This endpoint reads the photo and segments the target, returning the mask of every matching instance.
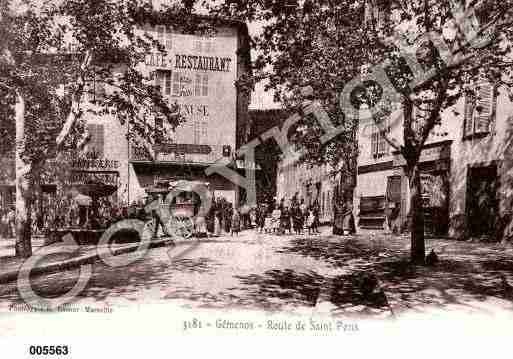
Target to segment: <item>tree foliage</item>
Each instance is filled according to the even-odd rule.
[[[0,148],[3,159],[15,152],[17,160],[16,178],[20,180],[16,191],[23,189],[25,200],[17,197],[19,210],[30,204],[33,187],[39,182],[46,160],[60,154],[76,151],[87,140],[86,117],[108,115],[122,124],[129,123],[131,140],[141,142],[150,152],[157,136],[155,119],[169,124],[168,128],[175,129],[183,120],[176,104],[169,103],[154,84],[152,74],[141,66],[147,53],[153,51],[165,52],[164,47],[147,30],[156,24],[163,24],[185,32],[206,31],[209,25],[198,21],[193,15],[194,1],[183,1],[155,10],[149,1],[129,0],[82,0],[52,1],[13,0],[0,2],[0,128],[4,137]]]
[[[511,91],[513,62],[511,55],[513,9],[511,1],[483,0],[441,0],[387,1],[373,0],[263,1],[255,0],[233,1],[227,0],[214,11],[237,14],[251,21],[260,21],[263,25],[262,34],[254,39],[254,47],[261,53],[254,65],[259,70],[271,69],[269,88],[277,90],[276,98],[285,102],[294,101],[293,90],[298,86],[309,84],[314,88],[315,96],[327,106],[334,122],[338,121],[349,128],[359,121],[368,120],[378,126],[390,145],[401,153],[406,161],[405,171],[410,181],[412,220],[412,256],[415,261],[424,261],[423,220],[418,163],[422,149],[436,125],[441,122],[441,112],[454,108],[454,116],[464,116],[453,107],[464,96],[478,97],[480,83],[487,81]],[[340,160],[342,155],[356,148],[349,137],[335,138],[332,144],[320,146],[317,130],[311,122],[301,144],[308,149],[309,160]],[[357,118],[350,112],[365,105],[370,110],[370,119]],[[401,126],[400,136],[392,137],[387,135],[391,121]],[[376,80],[376,75],[381,69],[391,85]],[[343,115],[335,114],[341,103]],[[345,87],[350,86],[350,93],[344,92]]]

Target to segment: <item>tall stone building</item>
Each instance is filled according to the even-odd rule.
[[[118,187],[117,196],[119,201],[127,203],[141,199],[155,186],[166,186],[172,182],[182,180],[207,184],[215,197],[223,197],[235,204],[239,199],[239,187],[226,178],[218,174],[206,175],[204,170],[219,160],[244,174],[244,166],[237,166],[234,156],[237,149],[244,141],[247,122],[250,94],[237,89],[236,81],[250,70],[249,38],[246,23],[231,19],[215,19],[215,28],[211,35],[201,35],[185,34],[165,23],[141,29],[161,42],[167,52],[166,56],[156,50],[147,54],[145,61],[140,67],[142,73],[152,75],[156,85],[160,86],[164,99],[177,104],[186,121],[174,131],[165,124],[157,123],[151,125],[164,132],[163,138],[151,150],[151,156],[138,140],[126,139],[131,130],[128,125],[121,125],[118,120],[108,115],[100,117],[90,116],[88,123],[91,138],[85,152],[94,154],[95,161],[83,161],[83,170],[105,182],[115,182]],[[198,16],[198,21],[214,22],[211,18]],[[101,96],[102,88],[95,88],[94,95]]]
[[[481,83],[479,93],[480,102],[478,106],[470,97],[462,98],[454,107],[443,112],[441,124],[436,126],[425,145],[420,158],[420,166],[426,222],[426,233],[445,234],[455,237],[479,237],[502,238],[510,235],[512,190],[513,181],[512,172],[513,108],[505,88],[496,84]],[[359,127],[359,149],[357,185],[355,196],[357,223],[360,228],[392,229],[399,230],[407,228],[409,208],[409,191],[408,180],[404,172],[405,161],[397,151],[393,151],[375,125],[368,123]],[[402,122],[390,127],[390,138],[402,138]]]

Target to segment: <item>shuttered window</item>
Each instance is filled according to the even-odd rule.
[[[173,96],[180,96],[181,92],[180,75],[180,73],[178,72],[174,72],[172,78],[172,92]]]
[[[195,84],[194,95],[197,97],[201,96],[202,74],[196,74],[195,79]]]
[[[194,51],[200,53],[202,52],[202,44],[201,40],[195,40],[194,43]]]
[[[104,157],[104,125],[100,124],[88,124],[87,127],[89,133],[90,139],[87,146],[87,151],[93,153],[99,157]]]
[[[172,72],[170,71],[157,71],[155,79],[156,79],[155,84],[155,85],[160,87],[161,92],[163,96],[170,96],[171,94],[172,82]]]
[[[157,25],[159,26],[156,26],[157,39],[161,45],[162,44],[166,49],[171,49],[172,47],[172,33],[167,31],[166,26],[162,25]]]
[[[203,74],[202,89],[202,96],[208,96],[208,87],[209,79],[208,74]]]
[[[368,27],[378,29],[382,28],[388,20],[391,11],[389,2],[382,2],[374,0],[366,0],[364,4],[364,27]]]
[[[389,153],[389,145],[385,138],[383,130],[381,132],[377,125],[374,125],[373,130],[371,137],[371,153],[372,157],[376,158],[381,157]],[[389,127],[385,130],[389,132]]]
[[[400,203],[401,199],[401,177],[399,176],[392,176],[388,177],[387,187],[386,191],[387,199],[390,202]]]
[[[464,124],[464,137],[482,134],[488,134],[491,130],[492,121],[493,123],[496,101],[494,85],[486,81],[480,81],[477,85],[474,94],[468,94],[465,99],[465,108],[464,113],[465,117]]]
[[[194,39],[193,46],[193,51],[197,53],[201,53],[206,54],[213,53],[215,50],[215,38],[209,37],[207,38],[203,38],[195,40]]]

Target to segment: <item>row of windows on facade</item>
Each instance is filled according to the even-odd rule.
[[[156,86],[160,87],[163,96],[189,96],[204,97],[209,95],[209,74],[205,73],[199,73],[195,74],[192,80],[189,77],[185,76],[179,72],[174,71],[162,71],[158,70],[155,75],[155,80]]]
[[[104,156],[104,142],[105,134],[104,125],[100,124],[88,124],[87,128],[89,135],[89,140],[86,149],[87,152],[93,153],[100,158]],[[190,126],[192,127],[193,136],[192,137],[192,143],[197,144],[205,143],[208,137],[208,125],[206,121],[195,120],[190,122]],[[163,136],[161,135],[155,139],[155,143],[159,143],[163,142]],[[160,122],[155,125],[162,131],[163,129],[163,124],[164,123]]]
[[[201,73],[195,74],[193,81],[179,72],[160,70],[155,72],[155,85],[160,87],[163,96],[170,96],[181,97],[186,96],[207,97],[211,91],[209,87],[210,82],[209,74],[205,73]],[[85,88],[85,101],[94,103],[103,101],[106,95],[105,83],[94,80],[87,81]]]
[[[104,138],[105,134],[104,125],[100,124],[87,124],[87,130],[89,134],[89,140],[87,144],[86,151],[92,153],[96,155],[100,158],[104,157]]]
[[[163,25],[158,25],[153,32],[152,36],[167,50],[173,50],[173,43],[176,46],[177,39],[173,32],[169,30]],[[214,37],[199,37],[193,41],[193,47],[192,51],[199,54],[209,54],[215,52],[215,43],[216,41]],[[66,50],[72,53],[77,51],[79,46],[78,42],[74,41],[68,44]]]
[[[465,96],[464,109],[464,118],[463,139],[469,139],[478,136],[483,136],[490,133],[495,113],[497,98],[493,84],[486,82],[479,83],[476,96],[469,95]],[[385,138],[385,134],[375,126],[371,138],[371,156],[375,158],[382,157],[390,153],[390,146]],[[420,130],[421,121],[419,120],[424,117],[418,113],[421,111],[414,109],[412,117],[413,117],[412,129],[415,133]],[[440,125],[437,125],[433,131],[435,134]]]
[[[163,25],[158,25],[155,29],[155,36],[156,40],[160,42],[167,50],[173,49],[173,44],[175,43],[176,39],[173,32]],[[196,53],[201,53],[206,54],[214,52],[215,48],[215,38],[211,37],[203,37],[197,39],[193,41],[193,51]]]

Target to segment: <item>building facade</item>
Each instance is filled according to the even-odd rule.
[[[166,186],[170,182],[182,180],[207,183],[215,197],[223,197],[234,204],[239,201],[239,187],[220,175],[205,175],[205,169],[219,160],[229,163],[233,162],[235,152],[242,143],[248,115],[249,95],[238,90],[235,82],[249,70],[249,39],[246,25],[240,21],[226,19],[222,21],[217,20],[215,30],[211,36],[185,34],[165,24],[145,27],[142,31],[149,33],[165,47],[167,55],[155,50],[147,55],[145,61],[140,67],[142,73],[151,75],[165,99],[178,105],[185,122],[173,130],[163,123],[154,125],[165,133],[162,140],[153,146],[151,156],[133,136],[126,137],[131,130],[128,124],[121,125],[119,121],[111,116],[90,116],[87,121],[90,138],[85,150],[86,155],[93,153],[96,161],[87,161],[87,156],[81,165],[88,176],[95,176],[103,183],[115,182],[118,189],[116,194],[119,201],[130,203],[144,198],[151,189],[158,185]],[[198,21],[211,21],[205,17],[199,17]],[[100,95],[95,87],[95,96]]]
[[[511,234],[512,174],[513,108],[504,87],[480,81],[477,100],[469,96],[461,98],[454,107],[446,110],[441,114],[441,123],[435,126],[422,151],[419,165],[421,173],[422,193],[425,218],[425,232],[434,235],[446,235],[457,238],[482,238],[499,239],[508,238]],[[393,151],[375,124],[368,121],[360,125],[358,135],[359,148],[357,185],[354,195],[355,218],[359,228],[383,229],[398,232],[407,230],[409,217],[409,184],[404,170],[406,162],[397,151]],[[388,136],[402,142],[402,122],[390,124],[387,130]],[[414,109],[413,120],[421,118],[423,114]]]
[[[303,200],[308,207],[317,203],[320,209],[319,219],[321,223],[332,223],[334,216],[334,203],[339,197],[339,175],[332,175],[330,167],[326,165],[312,166],[296,162],[291,162],[283,158],[278,162],[277,177],[277,200],[285,199],[285,203],[289,202],[293,196],[297,195],[298,200]]]

